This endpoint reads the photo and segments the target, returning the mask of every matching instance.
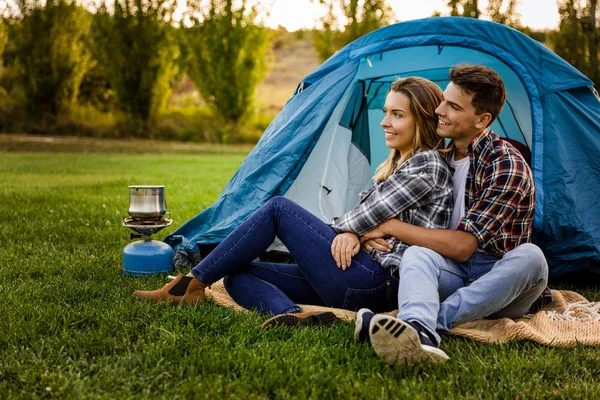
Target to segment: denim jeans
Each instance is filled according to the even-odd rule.
[[[548,278],[548,267],[542,251],[534,244],[522,244],[499,259],[479,250],[464,262],[457,262],[444,257],[427,248],[412,246],[405,251],[400,267],[399,303],[398,319],[420,323],[439,343],[440,338],[436,330],[447,331],[460,324],[483,318],[516,318],[524,315],[546,287]]]
[[[372,259],[369,254],[362,250],[353,258],[350,267],[345,270],[338,268],[331,253],[331,243],[337,234],[335,230],[291,200],[281,197],[274,197],[241,224],[203,260],[192,269],[192,274],[203,283],[211,284],[225,277],[226,290],[236,302],[247,309],[256,309],[261,312],[277,314],[300,311],[296,303],[319,305],[354,310],[364,307],[381,312],[395,309],[397,303],[398,281],[392,277],[391,272]],[[253,261],[271,245],[276,236],[287,248],[297,264],[281,264]]]

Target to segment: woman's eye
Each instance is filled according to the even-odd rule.
[[[398,113],[394,113],[394,115],[393,113],[394,117],[398,118],[402,117],[402,115]]]

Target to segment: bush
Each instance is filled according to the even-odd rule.
[[[175,4],[166,0],[113,0],[114,11],[111,15],[105,1],[94,17],[91,34],[92,38],[92,50],[116,96],[118,108],[139,121],[128,123],[129,127],[138,131],[132,133],[137,136],[149,136],[153,121],[164,108],[171,91],[172,80],[177,74],[179,65],[177,59],[180,54],[175,31],[168,23],[174,10]]]
[[[185,29],[185,43],[189,65],[188,74],[209,106],[224,120],[223,125],[229,129],[221,129],[220,142],[236,141],[239,131],[239,122],[253,110],[254,94],[257,86],[267,73],[270,38],[270,31],[255,22],[257,11],[256,7],[246,8],[246,0],[242,0],[240,7],[234,9],[231,0],[210,0],[210,8],[198,1],[194,2],[188,1],[196,15],[192,14],[193,27]]]
[[[42,117],[55,118],[59,113],[68,114],[75,105],[80,84],[91,63],[91,57],[86,44],[86,38],[91,22],[91,15],[73,1],[65,0],[39,0],[28,2],[20,2],[20,15],[11,21],[10,30],[21,85],[24,92],[28,116],[39,122]]]

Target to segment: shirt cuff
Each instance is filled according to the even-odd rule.
[[[471,220],[465,219],[463,218],[459,223],[456,229],[462,231],[470,233],[474,235],[477,239],[479,243],[479,247],[482,248],[490,241],[492,234],[491,236],[490,232],[481,225]]]

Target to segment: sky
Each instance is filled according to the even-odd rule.
[[[304,28],[313,28],[316,22],[325,12],[322,6],[308,0],[271,0],[270,14],[266,21],[266,25],[275,28],[280,25],[284,27],[289,31],[293,31]],[[557,28],[558,23],[558,11],[556,0],[520,0],[518,11],[521,15],[521,23],[533,29]],[[388,0],[397,17],[401,21],[430,17],[434,11],[441,11],[443,15],[448,15],[447,0]],[[480,10],[484,11],[487,6],[487,0],[480,0]]]

